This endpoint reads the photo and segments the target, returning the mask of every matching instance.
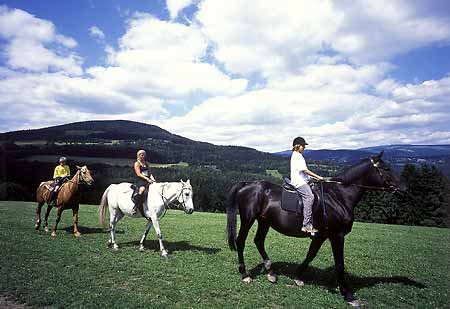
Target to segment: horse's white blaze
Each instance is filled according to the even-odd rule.
[[[193,195],[192,187],[189,180],[187,182],[173,183],[155,183],[149,186],[147,198],[144,202],[143,208],[144,214],[149,220],[140,241],[140,250],[144,249],[143,244],[150,229],[153,225],[159,241],[161,254],[167,256],[167,251],[164,247],[163,240],[163,236],[160,229],[159,220],[164,214],[168,205],[176,201],[183,206],[185,212],[189,214],[193,212],[194,207],[192,199]],[[111,234],[110,243],[114,249],[118,248],[115,239],[115,231],[116,225],[124,215],[135,218],[141,218],[140,212],[133,213],[134,204],[131,198],[133,191],[130,183],[122,183],[120,184],[113,184],[109,186],[105,192],[100,205],[103,208],[107,206],[110,214],[110,222]]]

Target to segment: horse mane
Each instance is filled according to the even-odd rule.
[[[350,167],[343,172],[343,173],[336,176],[331,179],[334,181],[338,181],[343,183],[344,184],[349,184],[353,183],[358,179],[362,177],[367,172],[371,165],[369,163],[369,159],[365,159],[356,165]]]

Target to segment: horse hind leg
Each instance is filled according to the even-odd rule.
[[[119,220],[123,218],[124,215],[120,210],[116,209],[111,209],[110,207],[110,238],[108,241],[108,246],[111,246],[113,251],[118,251],[119,247],[116,242],[115,231],[116,233],[116,226]]]
[[[258,227],[254,240],[254,242],[260,254],[263,259],[264,267],[267,272],[267,277],[270,283],[276,283],[277,281],[277,276],[274,272],[272,268],[272,264],[270,259],[265,249],[265,244],[264,246],[265,239],[270,227],[269,224],[265,223],[262,220],[258,220]]]
[[[43,201],[39,201],[36,210],[36,214],[35,229],[38,230],[39,230],[41,223],[41,210],[44,203]]]
[[[47,204],[47,207],[45,216],[44,221],[45,219],[44,224],[44,228],[46,233],[47,232],[49,231],[48,224],[48,218],[51,211],[53,207],[54,206],[51,206]]]
[[[61,217],[63,210],[63,206],[60,206],[58,209],[55,225],[52,231],[51,235],[52,237],[56,237],[56,233],[57,227],[61,219]]]
[[[253,280],[252,279],[250,275],[246,270],[246,268],[244,260],[244,256],[245,242],[248,235],[248,233],[255,220],[255,219],[247,221],[242,219],[244,218],[242,216],[241,218],[241,226],[239,230],[238,236],[236,239],[236,244],[238,255],[238,261],[239,265],[238,268],[241,275],[241,278],[244,283],[249,283]]]

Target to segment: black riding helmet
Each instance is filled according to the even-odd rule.
[[[296,137],[293,141],[293,147],[295,147],[297,145],[308,145],[308,143],[306,143],[305,139],[301,137]]]

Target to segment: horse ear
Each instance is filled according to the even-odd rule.
[[[374,164],[379,162],[380,161],[382,156],[383,156],[384,150],[382,150],[379,154],[373,157],[372,158],[371,160]]]
[[[182,179],[181,178],[180,181],[183,185],[184,183]]]
[[[77,165],[76,166],[78,170],[82,170],[80,169],[83,168]]]
[[[188,179],[186,183],[188,185],[190,185],[190,179]]]

